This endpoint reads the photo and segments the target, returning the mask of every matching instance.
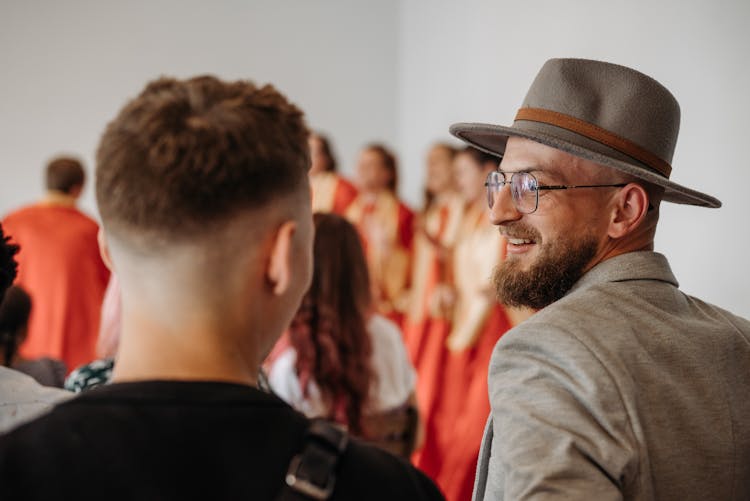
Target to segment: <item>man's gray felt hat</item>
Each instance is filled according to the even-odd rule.
[[[721,202],[712,196],[684,187],[669,180],[672,159],[679,131],[680,111],[678,102],[666,88],[648,76],[629,68],[604,62],[578,59],[551,59],[545,63],[532,84],[512,126],[508,127],[481,123],[458,123],[451,126],[450,133],[485,152],[503,155],[508,137],[526,138],[618,170],[665,188],[663,200],[671,202],[709,207],[721,207]]]

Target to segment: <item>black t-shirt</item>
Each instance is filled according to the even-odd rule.
[[[94,499],[183,500],[187,499],[272,500],[280,493],[291,458],[301,451],[309,421],[277,397],[247,386],[232,383],[152,381],[114,384],[96,388],[56,407],[51,413],[0,437],[0,499]],[[443,498],[432,482],[406,462],[352,439],[340,460],[333,499],[338,500],[430,500]]]

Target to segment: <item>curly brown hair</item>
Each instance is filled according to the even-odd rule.
[[[308,131],[301,111],[270,85],[259,87],[248,81],[225,82],[213,76],[202,76],[184,80],[162,78],[148,84],[138,96],[127,104],[105,130],[97,152],[96,195],[102,219],[106,228],[137,229],[139,233],[174,239],[192,234],[201,234],[215,222],[240,210],[262,207],[285,195],[293,194],[307,186],[307,172],[309,168]]]
[[[314,271],[312,284],[290,326],[290,340],[297,353],[296,367],[304,392],[310,379],[314,380],[330,409],[329,418],[342,422],[353,434],[363,435],[362,417],[375,376],[371,364],[372,343],[366,325],[371,303],[370,287],[367,266],[357,230],[346,220],[336,215],[315,213],[314,220],[316,230],[314,248]]]

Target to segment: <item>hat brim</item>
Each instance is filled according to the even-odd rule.
[[[667,178],[636,163],[614,158],[615,154],[607,155],[579,145],[551,133],[537,130],[527,130],[517,127],[507,127],[498,125],[481,123],[457,123],[450,126],[450,133],[465,142],[485,152],[499,156],[504,154],[506,144],[509,137],[519,137],[531,140],[566,152],[578,157],[613,168],[664,188],[663,200],[668,202],[714,208],[719,208],[723,204],[717,199],[709,195],[683,186],[673,182]]]

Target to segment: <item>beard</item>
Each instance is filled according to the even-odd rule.
[[[586,267],[592,260],[597,250],[597,241],[593,235],[586,235],[582,238],[566,240],[561,238],[542,245],[538,259],[526,270],[521,269],[521,260],[509,259],[495,268],[493,275],[493,282],[498,300],[503,304],[513,307],[524,306],[539,310],[562,298],[583,275]],[[525,234],[520,238],[533,238],[536,242],[540,241],[540,236],[534,229],[517,227],[513,231],[520,230]]]

